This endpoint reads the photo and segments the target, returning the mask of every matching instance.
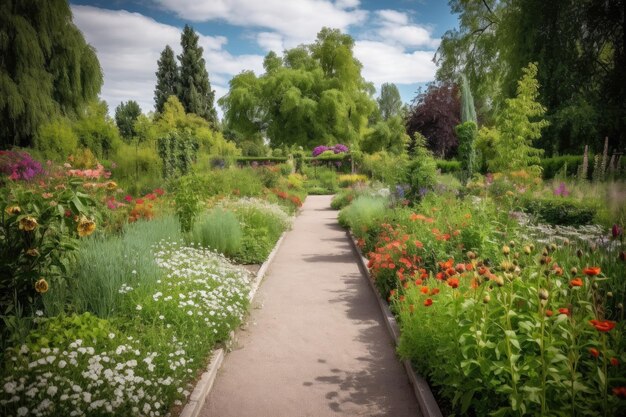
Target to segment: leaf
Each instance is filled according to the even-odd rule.
[[[463,394],[461,401],[461,414],[465,414],[471,404],[475,391],[476,390],[469,390]]]
[[[597,371],[600,382],[603,387],[606,386],[606,377],[603,371],[599,366],[597,369]]]
[[[85,212],[86,210],[83,204],[78,197],[75,196],[71,201],[71,205],[74,207],[76,212]]]

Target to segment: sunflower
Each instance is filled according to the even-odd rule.
[[[94,221],[87,218],[84,216],[80,216],[82,217],[78,220],[77,231],[79,236],[82,237],[88,236],[92,234],[95,230],[96,229],[96,225]]]
[[[35,284],[35,289],[38,293],[42,294],[47,292],[49,288],[49,286],[47,282],[44,278],[40,278]]]
[[[19,220],[19,229],[22,230],[29,232],[34,230],[37,228],[38,224],[37,220],[33,217],[31,216],[27,216]]]
[[[110,181],[106,183],[106,189],[110,191],[112,191],[116,190],[118,186],[116,182],[112,181]]]
[[[19,206],[15,205],[11,206],[8,206],[5,210],[6,213],[11,216],[21,213],[21,209]]]

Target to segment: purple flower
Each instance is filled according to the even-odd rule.
[[[14,180],[21,180],[28,181],[32,179],[36,176],[43,173],[42,165],[31,157],[31,155],[25,152],[0,151],[0,172],[4,173]]]
[[[328,147],[323,145],[322,145],[315,147],[312,153],[312,157],[316,157],[325,152],[332,149]]]
[[[567,197],[569,195],[569,191],[568,191],[564,182],[561,182],[557,188],[553,190],[554,195],[557,196]]]
[[[612,227],[612,234],[613,238],[616,238],[623,234],[623,230],[619,225],[615,224]]]
[[[349,148],[345,145],[341,144],[336,144],[332,149],[335,154],[343,153],[347,153],[349,152]]]

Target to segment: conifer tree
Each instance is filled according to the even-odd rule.
[[[203,48],[198,45],[199,37],[191,27],[186,25],[181,36],[182,54],[178,56],[181,65],[180,70],[180,81],[178,93],[177,95],[184,107],[186,112],[195,114],[201,117],[215,125],[217,118],[216,112],[214,106],[214,97],[215,93],[211,88],[204,58],[202,57],[203,53]]]
[[[174,52],[168,44],[161,54],[158,64],[158,69],[156,73],[157,81],[154,98],[155,100],[155,109],[157,113],[162,113],[164,104],[166,103],[169,96],[176,95],[179,89],[179,69],[176,62]]]
[[[31,0],[0,1],[0,148],[15,146],[31,146],[40,127],[43,123],[58,115],[74,115],[87,102],[96,98],[103,83],[102,73],[96,54],[73,23],[70,7],[66,0],[51,0],[42,2]]]

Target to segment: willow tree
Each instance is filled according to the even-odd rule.
[[[21,146],[31,146],[41,124],[55,116],[76,114],[83,105],[97,97],[103,82],[102,72],[95,51],[85,40],[82,34],[72,22],[71,11],[67,0],[51,0],[42,2],[33,0],[5,0],[0,3],[0,147]]]
[[[372,96],[374,90],[372,85],[364,80],[361,75],[362,64],[354,58],[353,51],[354,41],[350,36],[333,29],[323,28],[313,44],[301,46],[285,51],[281,59],[271,51],[264,61],[265,73],[259,76],[249,71],[237,75],[231,80],[229,93],[218,102],[224,109],[226,128],[247,137],[266,136],[273,147],[288,145],[298,145],[311,148],[320,144],[348,143],[355,144],[361,140],[367,131],[368,116],[377,108]]]

